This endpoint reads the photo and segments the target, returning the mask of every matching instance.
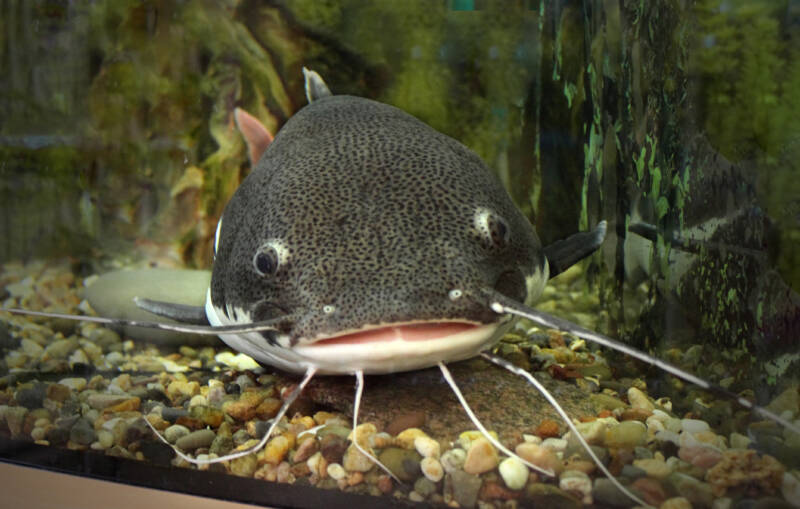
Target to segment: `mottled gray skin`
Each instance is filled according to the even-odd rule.
[[[424,320],[465,320],[482,323],[498,322],[499,316],[489,308],[480,288],[494,288],[520,303],[532,297],[525,280],[534,275],[546,281],[546,264],[535,230],[514,205],[504,188],[478,156],[460,143],[395,107],[358,97],[334,96],[320,98],[302,109],[286,123],[224,210],[210,289],[211,301],[217,309],[238,308],[247,312],[253,322],[299,311],[302,315],[287,332],[293,344],[369,325]],[[290,254],[273,276],[262,276],[254,269],[253,256],[269,239],[278,239]],[[489,232],[476,229],[476,210],[487,209]],[[462,299],[447,298],[453,288],[463,291]],[[333,306],[334,312],[324,313],[324,306]]]

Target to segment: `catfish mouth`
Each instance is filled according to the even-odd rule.
[[[338,374],[351,374],[357,371],[375,374],[414,370],[434,366],[440,361],[449,362],[470,358],[492,345],[507,328],[511,320],[483,323],[460,320],[431,320],[369,325],[357,330],[349,330],[319,338],[312,342],[301,342],[291,349],[308,364],[317,367],[321,373]]]
[[[359,330],[351,332],[345,332],[310,343],[310,346],[319,347],[334,345],[361,345],[369,343],[376,343],[396,341],[416,342],[433,340],[479,328],[482,324],[473,322],[449,321],[409,322],[384,325],[367,326]]]

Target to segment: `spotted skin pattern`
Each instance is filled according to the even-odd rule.
[[[534,301],[546,281],[546,264],[535,231],[485,164],[468,148],[395,107],[351,95],[319,98],[299,111],[285,124],[225,209],[212,276],[210,303],[227,314],[245,312],[251,321],[265,320],[287,313],[301,312],[301,318],[287,331],[293,344],[303,344],[324,336],[377,324],[431,320],[465,320],[478,323],[497,322],[498,316],[477,295],[480,288],[491,287],[518,301]],[[252,262],[259,248],[277,239],[286,247],[285,259],[272,274],[259,275]],[[447,298],[453,289],[461,289],[464,299]]]

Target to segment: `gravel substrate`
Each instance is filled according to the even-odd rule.
[[[221,345],[167,350],[127,340],[111,330],[85,323],[14,316],[0,312],[0,434],[55,447],[98,451],[157,464],[196,469],[153,436],[144,418],[181,451],[198,458],[212,458],[252,446],[263,434],[298,379],[271,372]],[[555,479],[533,472],[519,460],[507,457],[470,426],[446,430],[437,425],[437,411],[394,408],[385,420],[366,412],[354,434],[349,408],[329,403],[337,399],[330,395],[300,398],[293,406],[263,450],[243,457],[199,468],[282,483],[293,483],[455,507],[526,507],[635,506],[597,468],[560,420],[535,417],[495,430],[504,444],[525,460],[556,473]],[[496,349],[500,355],[581,398],[583,406],[569,407],[578,429],[614,475],[649,504],[664,508],[707,507],[800,507],[800,437],[770,422],[757,420],[728,401],[717,401],[670,378],[655,395],[628,362],[610,366],[603,353],[558,332],[534,329],[520,323]],[[27,265],[7,264],[0,274],[3,306],[76,313],[92,312],[82,299],[81,283],[66,264],[31,263]],[[548,289],[541,306],[559,313],[566,302],[571,308],[560,315],[583,322],[602,321],[596,297],[579,292],[580,274],[576,268]],[[729,374],[708,362],[716,353],[699,347],[673,352],[669,360],[741,391]],[[797,386],[787,387],[769,403],[769,409],[800,424],[800,394]],[[509,413],[513,406],[498,387],[491,396],[493,402],[474,406],[479,415]],[[399,482],[385,473],[353,446],[354,438],[390,469]],[[416,387],[398,384],[389,390],[406,393]],[[321,393],[324,378],[311,393]]]

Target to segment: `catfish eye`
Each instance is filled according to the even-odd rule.
[[[492,216],[489,221],[489,235],[491,240],[494,245],[500,247],[505,246],[508,242],[508,228],[503,219],[502,219],[497,216]]]
[[[488,209],[482,208],[478,208],[475,213],[473,223],[474,228],[480,238],[488,247],[498,249],[504,248],[509,244],[510,236],[510,230],[506,221],[500,216]]]
[[[279,264],[278,255],[275,249],[269,246],[264,246],[254,255],[253,262],[254,267],[257,273],[262,276],[270,276],[275,274]]]

